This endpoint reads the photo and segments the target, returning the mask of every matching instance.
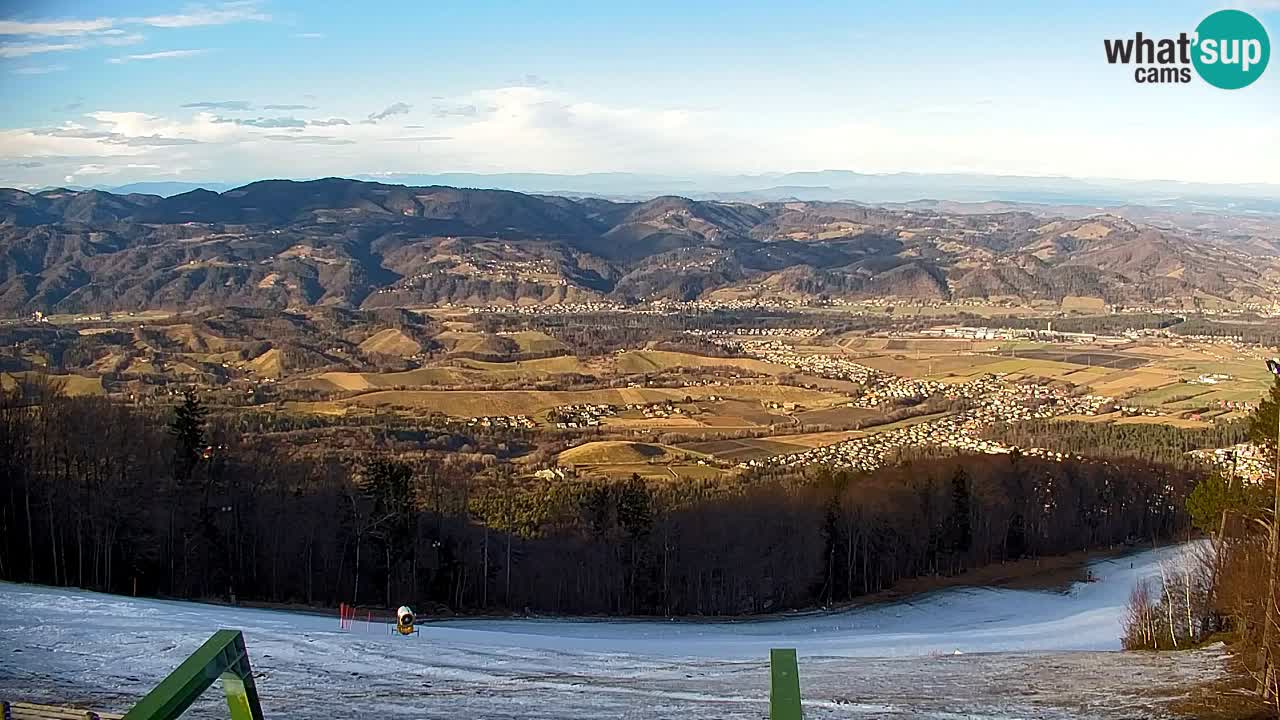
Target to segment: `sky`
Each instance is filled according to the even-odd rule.
[[[841,169],[869,173],[918,172],[1179,180],[1215,183],[1280,183],[1280,66],[1243,90],[1219,90],[1205,83],[1146,85],[1134,82],[1133,68],[1106,64],[1103,38],[1174,37],[1232,0],[929,2],[721,2],[490,2],[240,0],[236,2],[0,0],[0,186],[31,188],[55,185],[111,186],[139,181],[241,182],[255,179],[449,172],[636,173],[693,176]],[[1280,40],[1280,0],[1233,0],[1266,24],[1273,42]]]

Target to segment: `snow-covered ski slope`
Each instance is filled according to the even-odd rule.
[[[243,629],[269,718],[714,718],[764,718],[767,714],[769,647],[796,647],[799,652],[807,718],[1127,718],[1152,716],[1160,699],[1178,696],[1191,681],[1212,679],[1222,672],[1222,656],[1212,651],[1172,655],[1116,654],[1125,604],[1135,581],[1158,574],[1158,562],[1178,552],[1169,548],[1092,564],[1097,582],[1076,585],[1067,593],[955,588],[910,601],[834,613],[815,613],[737,622],[594,620],[458,620],[426,624],[418,637],[391,636],[384,624],[339,631],[336,617],[129,598],[50,588],[0,584],[0,698],[87,703],[99,709],[125,709],[220,627]],[[209,692],[192,717],[221,717],[217,695]]]

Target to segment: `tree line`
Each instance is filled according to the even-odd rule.
[[[985,430],[984,438],[1022,448],[1039,447],[1059,452],[1102,458],[1120,458],[1179,466],[1194,463],[1186,454],[1197,449],[1230,447],[1249,439],[1249,422],[1241,420],[1216,423],[1205,428],[1183,428],[1155,423],[1113,423],[1036,419],[1011,423],[999,423]]]
[[[523,611],[557,613],[672,615],[742,614],[832,604],[889,588],[905,578],[952,574],[990,563],[1177,536],[1186,530],[1185,496],[1197,476],[1190,470],[1152,463],[1060,463],[1015,456],[924,458],[868,474],[815,468],[802,472],[772,471],[726,480],[657,484],[638,478],[597,479],[528,475],[496,455],[426,448],[405,440],[392,452],[374,450],[342,456],[300,452],[286,441],[244,432],[232,417],[210,415],[197,396],[188,395],[173,408],[136,408],[101,398],[65,397],[51,384],[28,384],[0,395],[0,578],[144,595],[335,605],[339,602],[388,607],[408,603],[428,612]]]
[[[1124,640],[1126,649],[1170,649],[1195,647],[1217,637],[1225,639],[1237,662],[1230,666],[1251,676],[1258,695],[1280,714],[1280,566],[1280,536],[1276,513],[1280,508],[1280,482],[1273,476],[1260,482],[1248,482],[1223,471],[1199,480],[1185,502],[1194,527],[1212,540],[1197,545],[1192,552],[1162,567],[1160,581],[1140,584],[1131,596]],[[1278,415],[1280,411],[1280,379],[1276,380],[1248,421],[1248,439],[1276,461]]]

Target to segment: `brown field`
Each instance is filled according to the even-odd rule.
[[[1115,370],[1110,368],[1092,367],[1084,367],[1062,376],[1062,379],[1077,385],[1083,385],[1088,386],[1116,374]]]
[[[555,338],[545,333],[537,331],[521,331],[502,335],[515,341],[522,353],[536,354],[562,352],[568,352],[568,347]]]
[[[1192,420],[1187,418],[1168,416],[1143,416],[1123,417],[1117,412],[1098,416],[1066,415],[1055,418],[1059,422],[1110,423],[1120,425],[1141,425],[1145,424],[1162,425],[1191,429],[1197,429],[1211,427],[1213,422]]]
[[[718,478],[724,472],[710,463],[713,459],[710,455],[692,450],[668,445],[619,441],[594,441],[566,450],[559,455],[558,464],[586,473],[602,475],[613,478],[622,478],[638,475],[647,479],[661,481],[699,480]]]
[[[741,462],[753,459],[800,452],[808,448],[766,439],[747,438],[745,439],[728,439],[689,443],[678,446],[683,449],[710,454],[728,462]]]
[[[375,373],[329,372],[323,373],[300,384],[317,389],[325,390],[362,391],[381,388],[463,384],[470,378],[466,373],[448,367],[431,367],[396,373]]]
[[[585,361],[571,354],[528,360],[504,361],[488,361],[466,358],[450,360],[448,364],[394,373],[328,372],[297,382],[300,386],[323,391],[364,391],[382,388],[480,385],[523,380],[531,382],[550,379],[557,375],[573,373],[586,375],[633,374],[684,367],[690,368],[711,367],[737,368],[751,374],[776,375],[786,371],[785,367],[757,360],[738,358],[712,358],[683,353],[659,351],[635,351]]]
[[[1101,297],[1079,296],[1065,296],[1060,304],[1063,311],[1076,311],[1084,313],[1100,313],[1104,312],[1106,308],[1105,301]],[[1079,229],[1084,230],[1085,226]]]
[[[421,345],[398,329],[390,328],[376,333],[359,344],[359,349],[365,352],[407,357],[420,353],[422,349]]]
[[[807,425],[845,425],[854,423],[865,422],[880,416],[879,412],[871,409],[843,406],[833,407],[797,413],[796,418]]]
[[[595,465],[584,468],[590,474],[599,475],[614,479],[624,479],[636,475],[648,481],[657,483],[668,482],[680,482],[714,480],[723,477],[727,472],[711,465],[686,464],[682,463],[664,464],[651,464],[645,463],[629,464],[623,463]]]
[[[603,420],[603,426],[610,429],[636,431],[663,429],[681,430],[688,429],[702,429],[708,427],[699,421],[687,416],[674,416],[663,418],[646,418],[640,417],[630,418],[608,417]],[[755,424],[744,424],[739,427],[755,427]]]
[[[982,366],[981,370],[985,373],[1007,374],[1025,377],[1046,377],[1057,379],[1080,369],[1080,366],[1069,363],[1050,360],[1039,360],[1027,358],[1011,357],[1001,357],[1000,361]]]
[[[10,389],[15,386],[19,378],[46,378],[51,382],[61,385],[65,394],[69,396],[99,396],[105,393],[100,377],[89,377],[71,374],[60,375],[22,372],[15,373],[0,373],[0,388]]]
[[[790,371],[787,367],[759,360],[746,358],[726,358],[708,357],[686,353],[654,350],[639,350],[621,353],[615,356],[614,366],[617,371],[625,374],[644,373],[683,367],[688,368],[735,368],[755,374],[775,376]]]
[[[458,366],[490,374],[511,376],[524,375],[550,376],[556,374],[572,373],[593,374],[599,373],[599,369],[596,365],[584,362],[575,356],[558,356],[538,359],[501,362],[466,359],[457,361]]]
[[[504,352],[503,345],[497,336],[473,332],[464,332],[448,330],[440,334],[435,338],[455,353],[471,353],[481,355],[494,355]]]
[[[507,391],[387,390],[371,392],[340,400],[324,402],[300,402],[289,405],[300,412],[343,413],[347,407],[394,408],[442,413],[457,417],[475,417],[505,415],[535,415],[558,406],[588,403],[602,403],[615,405],[678,402],[687,396],[697,400],[713,395],[732,399],[783,402],[796,402],[807,407],[821,407],[847,402],[847,397],[826,392],[780,385],[734,385],[730,386],[701,386],[675,389],[653,388],[630,388],[572,391]]]
[[[279,349],[274,348],[267,351],[250,361],[247,365],[247,369],[261,376],[277,378],[283,375],[284,368],[283,363],[283,355]]]
[[[1093,391],[1101,394],[1118,397],[1137,391],[1148,390],[1161,387],[1178,381],[1179,377],[1178,373],[1156,368],[1145,368],[1140,370],[1122,371],[1116,372],[1092,384]]]
[[[678,461],[709,459],[708,455],[662,444],[621,441],[593,441],[571,448],[560,453],[557,459],[559,464],[569,466],[611,464],[662,464]]]

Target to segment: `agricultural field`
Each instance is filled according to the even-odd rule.
[[[578,473],[611,477],[629,477],[633,475],[660,480],[692,480],[716,478],[722,474],[713,457],[704,453],[662,444],[621,441],[592,441],[564,451],[557,456],[557,463]]]
[[[346,412],[347,408],[374,408],[444,414],[462,418],[504,415],[536,415],[561,406],[589,404],[623,405],[682,402],[686,397],[697,400],[714,397],[758,403],[795,403],[803,408],[828,407],[847,402],[848,397],[829,392],[782,385],[743,384],[662,388],[635,387],[588,390],[542,391],[498,390],[493,391],[403,390],[381,390],[330,401],[290,403],[291,408],[298,411],[333,414]]]
[[[1150,358],[1146,356],[1113,352],[1084,350],[1084,351],[1046,349],[1022,353],[1022,357],[1032,360],[1046,360],[1075,365],[1083,365],[1089,368],[1113,368],[1131,370],[1145,365],[1150,362]]]
[[[708,357],[678,352],[647,350],[637,350],[588,359],[565,355],[531,359],[499,361],[457,357],[414,370],[395,372],[367,372],[329,371],[291,381],[294,386],[326,392],[360,392],[378,389],[432,387],[474,388],[488,385],[524,382],[531,384],[569,374],[605,378],[674,371],[718,369],[728,378],[758,376],[777,376],[789,370],[785,367],[753,359]],[[278,368],[262,358],[251,363],[262,375],[276,377],[270,371]],[[470,344],[465,347],[478,348],[480,344]]]
[[[99,396],[104,394],[104,388],[100,377],[89,377],[72,374],[41,374],[40,377],[45,378],[52,382],[60,385],[64,393],[70,396]],[[33,378],[36,374],[25,372],[17,373],[0,373],[0,388],[8,389],[25,379]]]
[[[422,345],[398,329],[390,328],[375,333],[357,346],[364,352],[406,357],[415,356],[423,351]]]
[[[614,372],[620,374],[641,374],[678,368],[729,368],[743,371],[749,374],[775,376],[790,371],[784,366],[747,358],[731,358],[707,357],[679,352],[648,350],[639,350],[620,353],[614,356],[611,365]]]
[[[856,362],[885,372],[952,383],[965,382],[985,373],[1004,373],[1015,379],[1043,377],[1083,386],[1097,393],[1119,397],[1132,397],[1142,404],[1164,397],[1186,394],[1204,395],[1211,400],[1254,400],[1270,383],[1262,354],[1255,350],[1180,341],[1169,343],[1150,339],[1122,346],[1106,345],[1030,343],[982,343],[967,341],[864,338],[841,338],[838,348],[852,355]],[[1199,386],[1186,384],[1204,375],[1230,375],[1216,386]]]

